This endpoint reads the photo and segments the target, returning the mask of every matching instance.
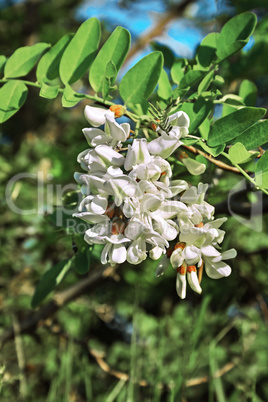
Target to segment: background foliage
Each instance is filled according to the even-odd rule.
[[[202,282],[203,294],[199,296],[189,292],[186,301],[178,300],[174,287],[174,272],[170,269],[163,278],[154,278],[155,264],[149,260],[134,268],[124,264],[113,277],[102,282],[43,322],[40,328],[6,343],[1,353],[0,388],[2,400],[67,401],[124,401],[128,400],[161,401],[215,401],[263,401],[268,400],[267,375],[268,364],[267,357],[268,288],[267,281],[268,246],[266,205],[264,201],[264,216],[258,212],[247,225],[237,223],[249,201],[257,203],[260,198],[267,196],[253,192],[248,184],[237,196],[232,205],[239,217],[231,217],[224,227],[227,233],[223,248],[235,247],[238,252],[231,276],[218,282],[205,277]],[[77,168],[76,155],[86,147],[81,130],[85,125],[83,110],[89,100],[83,100],[72,109],[62,108],[60,97],[52,102],[38,96],[39,89],[29,87],[27,102],[12,118],[1,125],[1,172],[2,208],[0,298],[1,318],[1,332],[31,314],[31,298],[41,276],[60,261],[74,258],[73,240],[79,249],[84,248],[80,236],[66,235],[64,227],[54,227],[52,206],[61,203],[61,197],[49,194],[48,185],[69,184]],[[30,1],[15,5],[3,4],[1,11],[1,53],[10,56],[16,48],[40,42],[55,44],[63,35],[76,31],[80,24],[74,17],[80,1],[63,0],[59,1]],[[250,50],[237,53],[221,63],[220,72],[225,81],[221,88],[222,93],[243,94],[242,80],[250,80],[254,85],[248,106],[267,107],[267,28],[266,1],[235,1],[233,13],[253,10],[258,16],[258,22],[254,35],[254,45]],[[43,211],[30,215],[15,214],[7,207],[4,194],[9,178],[21,172],[37,173],[41,171],[47,200]],[[218,168],[210,162],[202,181],[212,183],[207,200],[215,205],[219,216],[228,213],[226,201],[228,193],[242,181],[242,176]],[[30,179],[22,184],[17,183],[12,192],[12,200],[22,208],[36,208],[38,197],[35,180]],[[79,264],[75,264],[59,288],[66,289],[88,275],[75,269]],[[91,272],[98,263],[99,250],[95,247],[89,262],[87,252],[82,255]],[[101,20],[102,34],[100,41],[104,43],[111,31],[110,24]],[[175,55],[166,48],[162,48],[167,66],[174,63]],[[177,177],[193,182],[193,178],[178,166]],[[223,14],[216,18],[219,25],[223,25],[231,16]],[[211,21],[195,21],[206,30]],[[159,44],[151,40],[152,50],[159,50]],[[224,112],[227,117],[232,105],[224,105]],[[120,4],[135,9],[134,1]],[[29,80],[35,80],[35,71],[29,73]],[[166,99],[159,84],[158,95]],[[173,4],[166,2],[166,13]],[[82,83],[89,92],[88,80]],[[66,82],[71,82],[75,78],[66,76]],[[254,98],[256,85],[258,96]],[[124,99],[124,84],[121,95]]]

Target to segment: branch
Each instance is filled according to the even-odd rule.
[[[237,168],[224,163],[224,162],[218,160],[209,155],[202,151],[192,146],[181,145],[185,148],[191,152],[195,154],[197,154],[201,155],[217,166],[222,169],[236,173],[242,175],[242,173]]]
[[[29,315],[18,323],[20,330],[20,334],[28,333],[34,330],[38,327],[42,325],[47,318],[53,315],[61,308],[90,289],[101,283],[109,278],[114,276],[117,266],[113,267],[106,267],[98,268],[94,271],[86,278],[75,284],[67,289],[57,293],[52,300],[37,312]],[[13,326],[5,331],[0,337],[0,351],[5,343],[9,340],[14,338],[15,334]]]
[[[162,35],[167,24],[174,19],[179,17],[184,11],[187,6],[193,2],[193,0],[185,0],[180,4],[171,8],[157,23],[152,29],[148,31],[148,33],[138,38],[130,50],[124,63],[126,63],[137,53],[141,50],[156,37]]]

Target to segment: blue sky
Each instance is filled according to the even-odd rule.
[[[165,11],[165,8],[161,0],[138,1],[130,8],[120,8],[118,5],[118,0],[86,0],[77,13],[77,18],[83,20],[94,16],[107,21],[112,28],[119,25],[129,29],[134,39],[152,27]],[[164,34],[156,39],[159,43],[168,45],[174,52],[177,56],[190,58],[193,56],[195,49],[206,33],[199,28],[196,23],[195,18],[205,20],[212,19],[224,10],[228,12],[225,0],[200,0],[187,9],[188,18],[175,19],[168,26]],[[217,28],[216,23],[212,30]]]

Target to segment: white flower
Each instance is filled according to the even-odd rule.
[[[148,145],[149,152],[153,155],[158,155],[165,159],[171,155],[179,146],[183,144],[180,140],[181,137],[179,128],[175,129],[177,130],[173,129],[169,134],[164,133],[158,137],[158,138],[151,141]]]
[[[114,117],[109,114],[105,114],[105,130],[103,131],[97,128],[85,128],[82,130],[90,146],[104,145],[108,145],[112,147],[118,146],[121,142],[125,142],[129,136],[130,132],[130,125],[127,123],[119,124],[115,121]]]
[[[113,149],[106,145],[99,145],[95,147],[97,148],[87,150],[80,153],[77,159],[83,169],[92,172],[101,172],[106,173],[107,169],[111,166],[119,167],[124,164],[125,158]]]
[[[133,144],[128,146],[128,151],[126,155],[124,166],[124,168],[128,171],[132,170],[135,165],[143,163],[150,163],[151,159],[151,155],[149,153],[148,149],[147,140],[145,139],[133,139]]]
[[[151,259],[156,260],[158,260],[162,255],[165,251],[165,248],[164,250],[160,247],[158,246],[153,247],[149,252],[149,255]]]
[[[205,194],[208,186],[201,183],[199,183],[198,187],[193,186],[186,190],[182,196],[181,195],[180,201],[188,205],[188,210],[189,216],[194,224],[198,224],[203,221],[204,217],[208,219],[212,219],[214,212],[215,208],[205,201],[204,200]]]
[[[165,159],[173,153],[179,146],[183,144],[180,139],[184,137],[188,134],[188,130],[190,123],[189,116],[185,113],[180,111],[173,114],[168,118],[168,122],[173,128],[167,133],[160,128],[156,129],[162,134],[158,138],[150,142],[148,146],[149,152],[153,155],[158,155]]]
[[[110,265],[120,264],[126,261],[127,255],[126,247],[124,243],[126,243],[130,241],[130,240],[123,235],[121,234],[117,234],[119,235],[112,235],[109,237],[105,237],[107,242],[103,249],[101,256],[101,263],[106,265],[107,261]]]
[[[85,117],[88,121],[93,127],[98,127],[106,123],[106,119],[105,115],[111,116],[114,117],[114,113],[112,111],[108,109],[104,109],[96,107],[92,107],[87,105],[85,108],[84,113]]]
[[[81,186],[81,192],[85,197],[80,204],[76,216],[91,224],[85,235],[85,241],[90,244],[104,244],[100,262],[113,265],[127,262],[133,265],[139,264],[149,256],[153,260],[161,259],[156,270],[156,276],[162,276],[170,264],[177,270],[176,287],[178,295],[182,298],[186,297],[187,282],[194,291],[200,294],[202,291],[200,283],[204,266],[208,276],[215,279],[231,274],[231,267],[223,261],[235,257],[236,253],[234,249],[221,253],[219,245],[223,240],[225,232],[220,228],[226,218],[214,219],[214,207],[204,200],[208,185],[201,184],[190,187],[185,180],[172,180],[171,166],[165,159],[182,144],[181,139],[187,135],[190,122],[186,113],[180,111],[169,116],[167,123],[167,132],[158,127],[159,137],[148,144],[146,138],[134,139],[127,152],[125,157],[115,150],[129,137],[130,127],[127,123],[119,124],[114,120],[125,112],[123,105],[114,105],[113,111],[86,106],[85,115],[93,127],[82,130],[93,149],[88,149],[79,154],[78,161],[87,173],[75,173],[75,179]],[[204,173],[205,165],[189,158],[185,153],[181,153],[183,162],[192,175]],[[104,131],[95,128],[105,123]]]

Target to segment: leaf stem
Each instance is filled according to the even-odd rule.
[[[99,103],[104,106],[111,106],[115,105],[115,103],[102,99],[104,98],[99,97],[96,95],[91,95],[82,93],[85,98]],[[127,111],[126,111],[125,115],[135,122],[143,120],[146,120],[144,119],[149,117],[147,116],[139,116],[131,112]],[[19,80],[21,81],[26,85],[30,86],[41,89],[41,85],[38,83],[25,80]],[[6,83],[10,81],[15,79],[16,81],[16,78],[8,79],[2,78],[4,79],[0,79],[0,83]],[[60,88],[59,87],[58,91],[63,94],[64,88]]]
[[[268,195],[268,191],[265,189],[256,184],[255,180],[244,171],[244,169],[242,169],[240,165],[232,163],[241,173],[245,178],[253,184],[256,189],[260,189],[261,191],[267,195]],[[221,152],[222,157],[223,156],[232,162],[228,154],[224,152]]]

